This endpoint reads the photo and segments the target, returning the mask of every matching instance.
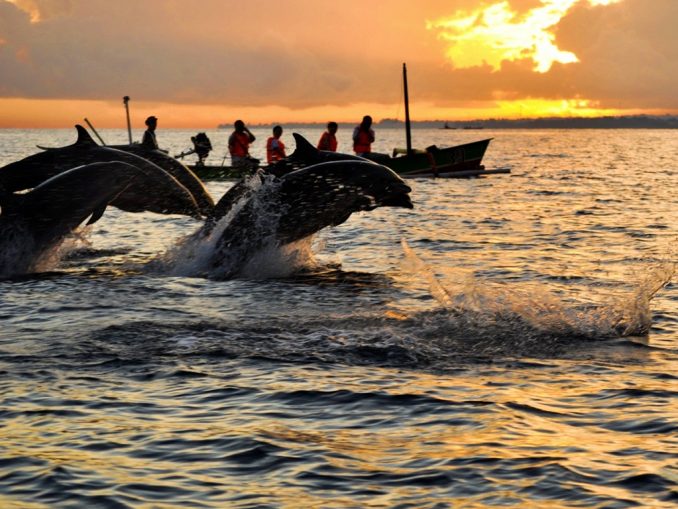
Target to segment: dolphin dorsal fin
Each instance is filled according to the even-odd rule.
[[[296,143],[296,147],[295,151],[293,155],[302,158],[306,158],[317,156],[318,152],[319,152],[317,148],[312,145],[308,140],[301,135],[297,133],[292,133]]]
[[[96,143],[87,130],[80,124],[76,124],[75,127],[77,131],[78,135],[77,142],[74,144],[78,145],[85,144],[90,144],[97,145]]]

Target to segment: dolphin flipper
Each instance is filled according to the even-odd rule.
[[[86,224],[89,225],[93,224],[99,220],[103,215],[107,207],[107,203],[98,208],[94,210],[93,210],[92,214],[90,218],[87,222]]]

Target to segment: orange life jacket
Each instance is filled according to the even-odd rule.
[[[335,135],[333,135],[328,132],[324,132],[321,137],[318,143],[317,148],[321,150],[336,152],[338,144]]]
[[[232,156],[240,157],[244,157],[248,156],[249,152],[250,139],[248,134],[244,132],[236,132],[238,131],[232,133],[231,137],[229,139],[229,151]]]
[[[285,146],[283,142],[279,139],[272,136],[268,138],[266,146],[267,154],[267,162],[272,163],[281,159],[286,156],[285,151]]]
[[[354,152],[358,154],[363,153],[367,153],[371,152],[371,144],[372,140],[371,137],[371,133],[363,130],[358,129],[356,134],[354,136],[354,142],[353,146]]]

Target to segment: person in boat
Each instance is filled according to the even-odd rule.
[[[191,140],[194,146],[194,150],[198,157],[197,166],[204,166],[204,160],[208,157],[209,153],[212,149],[211,141],[204,132],[200,132],[195,136],[191,137]]]
[[[336,152],[338,144],[336,137],[336,133],[338,129],[338,123],[331,121],[327,125],[327,130],[322,134],[320,139],[317,145],[318,150]]]
[[[353,129],[353,148],[356,155],[363,157],[371,152],[371,145],[375,140],[375,134],[373,129],[371,128],[372,124],[372,117],[366,114],[363,118],[361,123]]]
[[[159,147],[156,138],[155,131],[157,127],[157,117],[153,116],[149,116],[145,121],[147,128],[143,135],[142,141],[142,145],[150,149],[159,149]]]
[[[281,138],[284,129],[279,125],[276,125],[272,131],[272,136],[267,139],[266,150],[268,164],[271,164],[286,157],[285,146]]]
[[[229,136],[228,144],[229,152],[231,157],[232,165],[237,168],[248,170],[253,170],[259,165],[259,160],[252,157],[249,153],[249,147],[257,138],[251,133],[242,120],[235,120],[233,133]]]

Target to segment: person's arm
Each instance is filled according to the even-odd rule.
[[[371,129],[369,130],[370,138],[370,142],[374,142],[375,140],[375,133],[373,129]]]
[[[256,139],[256,138],[246,126],[244,128],[244,132],[248,135],[250,143],[254,142]]]

